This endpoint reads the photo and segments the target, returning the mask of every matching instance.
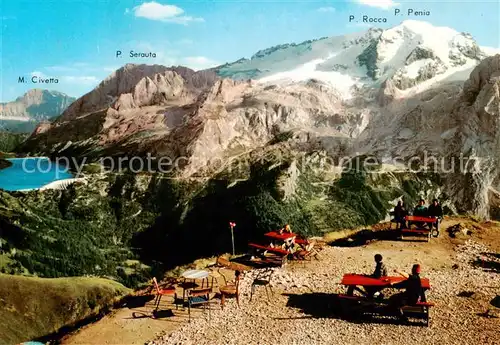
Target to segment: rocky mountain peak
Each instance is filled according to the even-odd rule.
[[[61,114],[75,99],[60,92],[41,89],[30,89],[22,96],[18,97],[15,101],[4,103],[0,103],[0,120],[4,119],[25,121],[28,120],[33,120],[38,121],[50,118]]]
[[[127,64],[111,74],[105,79],[93,90],[79,99],[63,113],[59,121],[66,121],[81,116],[109,108],[124,110],[144,106],[158,104],[177,98],[188,98],[213,85],[218,76],[212,71],[204,71],[196,72],[188,68],[179,66],[175,67],[167,67],[159,65]]]

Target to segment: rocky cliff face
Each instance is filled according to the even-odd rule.
[[[77,105],[83,108],[98,109],[94,103],[88,104],[89,100],[104,97],[90,94],[81,98],[60,117],[56,123],[40,126],[26,143],[24,150],[61,154],[80,151],[83,146],[87,154],[91,151],[114,155],[125,150],[129,155],[150,153],[156,156],[166,156],[174,159],[187,158],[183,174],[189,175],[206,166],[210,160],[223,160],[263,145],[281,133],[289,131],[315,131],[321,136],[350,137],[363,126],[363,111],[352,111],[344,106],[337,91],[324,83],[313,81],[295,84],[268,86],[253,82],[243,82],[226,79],[216,81],[212,74],[209,78],[197,74],[182,76],[176,72],[168,70],[138,79],[137,84],[129,87],[127,92],[114,97],[112,102],[103,104],[98,111],[79,115],[74,112]],[[93,92],[100,95],[103,91],[101,85]],[[106,83],[111,85],[121,84],[108,79]],[[195,85],[203,86],[196,90]]]
[[[63,122],[104,110],[111,109],[115,110],[136,108],[149,105],[154,105],[170,101],[188,102],[205,88],[211,86],[217,78],[213,72],[196,72],[183,67],[168,68],[160,65],[142,65],[128,64],[113,73],[104,80],[92,91],[77,100],[64,112],[58,122]]]
[[[486,217],[490,215],[491,204],[490,195],[497,193],[500,163],[500,127],[499,96],[500,54],[484,59],[472,72],[468,80],[463,84],[459,83],[447,84],[428,90],[410,99],[396,99],[387,95],[393,95],[391,84],[385,86],[380,96],[380,100],[386,103],[385,113],[373,120],[359,139],[358,148],[367,152],[374,153],[388,161],[409,160],[413,157],[421,158],[418,162],[421,166],[425,165],[430,169],[440,171],[447,182],[445,186],[446,193],[456,201],[458,209],[462,212],[471,212]]]
[[[469,173],[456,176],[462,188],[458,188],[450,179],[450,189],[458,195],[464,210],[470,210],[482,216],[489,216],[492,208],[498,207],[498,203],[494,202],[498,193],[498,183],[500,176],[500,54],[494,57],[485,59],[473,71],[465,84],[461,97],[456,109],[457,125],[455,134],[448,144],[448,152],[461,154],[473,158],[473,164]]]
[[[18,120],[25,121],[29,120],[42,121],[60,114],[76,99],[59,92],[39,89],[31,89],[22,96],[16,99],[15,101],[6,103],[0,103],[0,120]]]

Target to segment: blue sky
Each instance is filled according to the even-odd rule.
[[[0,0],[0,56],[0,101],[11,101],[33,87],[53,89],[78,97],[89,91],[114,70],[128,62],[170,65],[183,65],[197,69],[204,68],[250,56],[259,50],[275,45],[366,30],[362,25],[349,23],[349,15],[387,17],[387,23],[378,26],[385,28],[395,26],[405,19],[419,19],[471,33],[482,46],[500,47],[499,6],[498,1],[424,1],[412,2],[401,0],[301,1],[239,1],[235,0],[213,1],[75,0],[50,1],[46,0]],[[30,80],[31,74],[58,78],[59,84],[46,84],[18,83],[18,77],[23,76]],[[431,11],[431,17],[394,17],[395,7],[406,13],[408,8]],[[130,50],[157,53],[154,59],[127,57]],[[116,50],[123,51],[122,58],[116,58]]]

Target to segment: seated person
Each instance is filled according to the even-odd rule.
[[[422,199],[421,198],[418,204],[415,208],[413,212],[413,216],[426,217],[428,216],[428,211],[426,206],[425,205],[425,201]],[[418,227],[422,227],[426,224],[422,222],[417,222],[413,221],[412,223],[416,224]]]
[[[425,205],[425,200],[421,199],[420,199],[418,204],[415,208],[413,212],[413,215],[416,216],[426,217],[427,215],[427,208]]]
[[[378,279],[378,278],[385,277],[389,274],[387,274],[387,269],[384,263],[382,262],[383,258],[381,254],[376,254],[374,257],[375,263],[376,261],[376,266],[374,272],[371,276]]]
[[[279,234],[288,233],[292,233],[290,226],[290,225],[287,224],[277,232],[281,233]]]
[[[443,212],[442,208],[437,199],[434,199],[432,204],[429,206],[428,211],[428,215],[429,217],[433,217],[437,218],[435,223],[430,223],[429,225],[432,230],[433,225],[436,229],[436,233],[435,237],[439,237],[439,223],[443,216]]]
[[[390,306],[397,310],[397,315],[405,321],[407,321],[403,314],[402,307],[406,305],[415,305],[419,302],[426,302],[425,292],[422,286],[421,281],[420,275],[421,269],[419,264],[415,264],[412,268],[412,273],[408,275],[401,273],[399,273],[408,278],[400,283],[393,284],[394,287],[400,288],[404,288],[406,290],[404,292],[391,296],[390,301]]]
[[[374,257],[375,263],[376,261],[376,266],[374,271],[371,277],[375,278],[380,279],[383,277],[387,277],[388,275],[387,269],[384,263],[383,262],[383,258],[381,254],[376,254]],[[381,299],[383,299],[383,295],[378,292],[384,288],[382,287],[366,287],[365,289],[368,294],[368,297],[377,297]]]
[[[388,276],[387,269],[384,263],[382,262],[383,258],[381,254],[375,254],[374,258],[376,265],[374,272],[370,275],[364,275],[366,276],[378,279]],[[384,288],[382,287],[364,287],[367,297],[372,298],[378,292]],[[348,295],[352,295],[355,289],[356,290],[364,294],[364,291],[358,288],[352,286],[347,289]],[[380,293],[378,297],[384,297]]]
[[[397,205],[394,209],[393,213],[394,217],[393,221],[397,223],[398,225],[398,229],[401,229],[406,227],[406,223],[405,218],[408,214],[408,213],[402,201],[398,201]]]

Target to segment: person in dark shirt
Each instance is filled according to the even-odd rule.
[[[364,275],[371,278],[381,279],[388,276],[388,272],[386,267],[383,262],[383,258],[381,254],[375,254],[374,258],[376,265],[375,269],[373,273],[369,275]],[[347,292],[348,295],[352,295],[355,290],[365,295],[369,298],[373,298],[375,294],[385,287],[364,287],[364,291],[357,287],[349,286]],[[383,295],[379,293],[379,298],[383,299]]]
[[[383,258],[381,254],[376,254],[374,257],[375,263],[376,261],[376,266],[373,274],[372,275],[373,278],[377,278],[385,277],[389,274],[387,274],[387,269],[384,263],[382,262]]]
[[[425,290],[423,288],[421,283],[421,279],[420,275],[421,269],[419,264],[415,264],[412,268],[412,273],[409,275],[401,274],[408,278],[400,283],[393,284],[394,287],[399,288],[403,288],[406,290],[402,293],[396,294],[391,297],[390,303],[397,311],[399,316],[404,320],[406,320],[402,311],[402,307],[406,305],[414,305],[418,302],[426,302]]]
[[[405,218],[408,214],[408,213],[404,205],[401,201],[398,201],[397,205],[394,209],[393,213],[394,217],[394,221],[398,224],[398,229],[401,229],[406,227],[406,223]]]
[[[436,229],[436,234],[433,236],[438,237],[439,235],[439,224],[443,216],[443,212],[442,208],[437,199],[434,199],[432,204],[429,207],[427,212],[429,217],[435,217],[436,219],[435,223],[429,223],[429,225],[432,231],[433,225]]]
[[[375,254],[374,258],[376,265],[375,269],[373,273],[370,277],[376,278],[377,279],[381,279],[382,277],[386,277],[388,276],[388,272],[386,267],[384,263],[383,262],[383,258],[381,254]],[[379,299],[383,299],[383,294],[377,294],[377,293],[383,288],[375,287],[365,287],[365,289],[368,295],[368,297],[372,298],[376,296],[376,293]]]

